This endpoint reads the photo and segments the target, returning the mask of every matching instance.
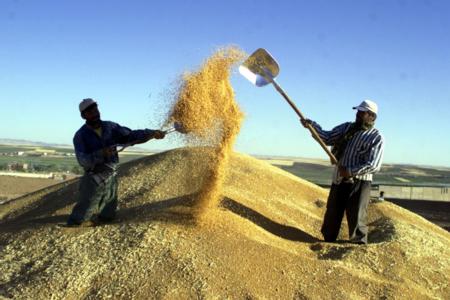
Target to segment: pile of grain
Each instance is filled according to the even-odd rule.
[[[223,181],[226,173],[228,160],[243,119],[243,114],[236,103],[233,89],[230,83],[230,69],[245,58],[245,53],[237,47],[226,47],[219,50],[209,57],[197,71],[184,74],[177,90],[175,103],[170,112],[167,123],[179,122],[189,134],[185,136],[185,141],[191,145],[205,145],[212,146],[215,150],[215,157],[211,162],[204,182],[198,193],[196,203],[196,209],[199,217],[204,216],[204,212],[211,208],[217,207],[220,198]]]
[[[201,186],[201,175],[207,171],[209,157],[214,155],[209,147],[188,147],[148,156],[119,168],[119,202],[118,221],[108,225],[85,228],[61,228],[55,224],[65,221],[70,213],[78,192],[77,182],[48,194],[22,198],[11,211],[12,203],[0,206],[0,299],[252,299],[450,299],[450,234],[426,220],[387,201],[369,205],[369,245],[363,246],[342,242],[325,244],[321,239],[320,228],[325,208],[321,203],[326,200],[326,190],[249,156],[235,153],[230,154],[230,165],[224,185],[221,209],[210,210],[207,226],[195,226],[196,219],[192,218],[189,196]],[[346,230],[342,230],[341,241],[348,238]]]

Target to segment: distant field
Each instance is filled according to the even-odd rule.
[[[318,184],[328,184],[331,180],[333,168],[329,166],[320,165],[311,163],[294,162],[291,166],[285,165],[281,165],[273,164],[279,167],[284,170],[297,176]]]
[[[0,145],[0,154],[6,153],[21,152],[31,152],[29,151],[36,152],[41,152],[39,153],[48,152],[50,155],[52,152],[67,153],[72,153],[75,151],[71,148],[50,147],[34,146],[27,146],[5,145]],[[4,156],[0,156],[1,157],[6,157]]]
[[[55,151],[59,153],[73,153],[74,149],[68,148],[50,147],[30,146],[0,145],[0,168],[4,170],[7,168],[8,164],[15,163],[23,164],[26,163],[35,168],[37,172],[64,172],[68,171],[77,174],[81,174],[82,170],[74,156],[57,156],[50,154]],[[120,154],[120,162],[124,163],[152,153],[149,153],[130,151],[126,151]],[[11,156],[1,155],[3,153],[21,152],[22,151],[27,151],[40,152],[40,153],[48,151],[49,155],[47,156]]]
[[[73,166],[78,165],[77,161],[76,161],[75,157],[39,157],[17,156],[12,157],[10,156],[0,156],[0,164],[16,162],[21,163],[42,164],[46,165],[65,166]]]
[[[374,178],[374,184],[421,185],[450,185],[450,168],[435,168],[407,165],[395,165],[389,164],[382,167],[381,172],[377,173]],[[333,168],[327,160],[290,157],[268,156],[256,156],[261,159],[295,175],[315,183],[325,185],[330,183]],[[26,163],[37,165],[47,166],[46,171],[75,171],[79,166],[75,157],[65,156],[58,157],[46,156],[37,157],[21,156],[17,156],[13,157],[0,155],[0,166],[13,162]],[[22,151],[43,151],[46,149],[49,151],[56,151],[60,153],[73,153],[73,149],[56,147],[0,145],[0,153],[6,153]],[[120,152],[120,162],[123,163],[151,154],[150,152],[137,152],[135,150]]]
[[[71,172],[78,171],[78,173],[83,173],[75,157],[71,156],[6,156],[0,155],[0,166],[6,166],[11,163],[26,163],[37,167],[42,172],[48,173],[53,172]],[[60,182],[59,180],[35,178],[28,178],[9,176],[0,176],[0,202],[20,196]],[[7,153],[23,151],[40,151],[49,150],[49,152],[54,150],[60,153],[73,153],[73,149],[67,148],[45,147],[46,148],[31,146],[18,146],[0,145],[0,153]],[[145,156],[145,153],[130,152],[120,153],[120,162],[123,163]]]
[[[19,197],[20,196],[40,189],[49,186],[59,183],[60,181],[51,179],[33,178],[28,178],[9,176],[0,176],[0,202],[6,200]]]
[[[424,167],[396,165],[386,165],[382,167],[381,171],[374,176],[374,184],[414,185],[450,185],[450,170],[443,169],[436,169]],[[333,169],[332,165],[327,165],[311,163],[295,162],[291,165],[287,165],[285,162],[282,164],[278,164],[274,160],[273,165],[277,166],[286,171],[303,178],[318,184],[329,184],[331,180]]]

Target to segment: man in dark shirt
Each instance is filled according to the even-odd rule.
[[[80,181],[78,199],[67,222],[67,226],[79,226],[85,221],[106,222],[112,221],[115,218],[117,206],[117,189],[118,185],[116,177],[116,167],[119,161],[117,150],[117,145],[131,145],[144,143],[151,139],[161,139],[165,137],[165,131],[147,129],[141,130],[132,130],[113,122],[101,120],[97,104],[92,98],[82,99],[82,101],[79,105],[81,117],[86,120],[85,124],[77,131],[73,139],[76,155],[78,162],[83,168],[85,172]],[[94,215],[98,212],[98,216]]]

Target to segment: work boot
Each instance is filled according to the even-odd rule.
[[[67,225],[64,227],[78,227],[83,223],[69,218],[67,221],[68,222],[64,225]]]
[[[57,225],[61,227],[72,228],[80,228],[89,227],[93,227],[98,225],[99,224],[94,221],[90,221],[92,220],[82,222],[71,220],[73,219],[69,219],[66,223],[62,223]]]
[[[349,242],[353,244],[363,245],[367,245],[367,240],[361,239],[350,239]]]
[[[113,217],[106,217],[99,215],[98,214],[97,221],[100,223],[111,223],[116,219]]]

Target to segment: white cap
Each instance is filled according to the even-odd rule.
[[[80,102],[79,107],[80,113],[81,113],[90,106],[96,104],[97,104],[94,100],[90,98],[85,98],[87,99],[84,99]]]
[[[360,111],[368,111],[378,114],[378,107],[376,103],[370,100],[364,100],[357,106],[352,108],[355,109],[356,109]]]

